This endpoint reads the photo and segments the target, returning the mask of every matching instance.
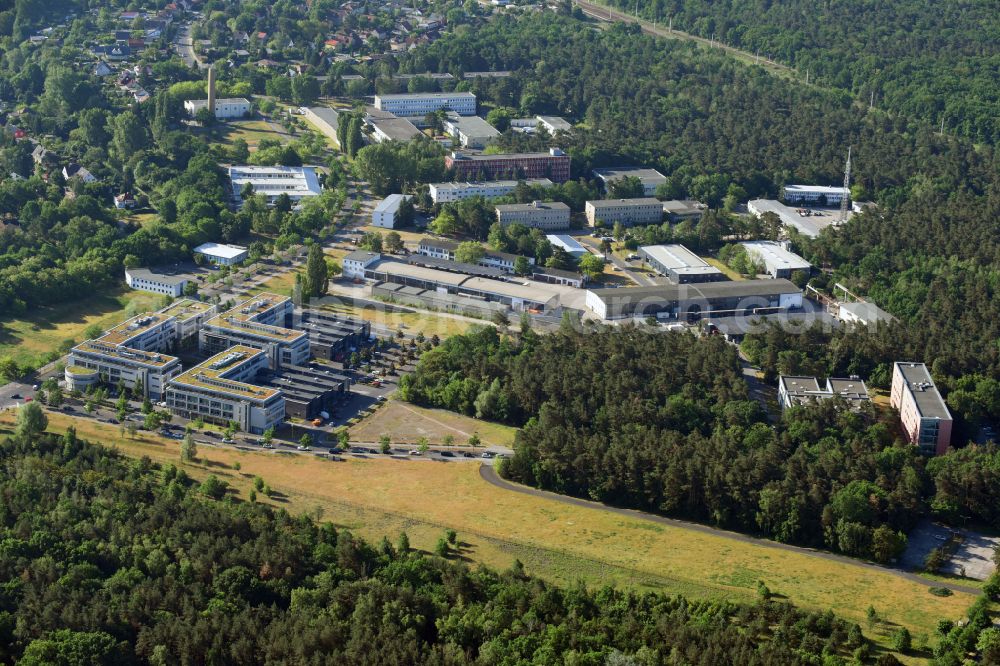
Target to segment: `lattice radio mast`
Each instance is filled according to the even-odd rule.
[[[844,191],[842,195],[839,222],[842,223],[846,222],[847,218],[851,169],[851,155],[852,147],[849,146],[848,156],[846,161],[843,188]]]

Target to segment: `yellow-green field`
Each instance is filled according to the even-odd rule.
[[[477,434],[484,445],[513,446],[516,428],[468,417],[445,410],[423,408],[393,399],[388,401],[371,415],[350,430],[352,441],[376,442],[382,434],[389,434],[393,442],[413,444],[425,436],[431,444],[443,444],[445,437],[450,435],[456,444],[464,444],[472,434]]]
[[[346,303],[334,294],[312,302],[315,306],[349,316],[365,319],[379,325],[385,326],[395,330],[401,327],[408,333],[416,334],[421,331],[428,338],[434,335],[444,338],[466,332],[471,326],[488,323],[451,316],[446,313],[416,311],[412,312],[390,312],[383,308],[362,307]],[[392,304],[386,304],[388,308]]]
[[[739,281],[747,279],[744,276],[731,268],[723,262],[715,258],[709,257],[702,257],[707,263],[723,272],[730,280]]]
[[[9,356],[18,362],[38,364],[46,353],[57,350],[62,342],[71,339],[81,343],[86,328],[96,323],[105,330],[128,318],[128,309],[140,313],[157,308],[163,296],[150,293],[124,289],[74,302],[51,306],[34,307],[26,316],[17,318],[5,317],[0,320],[0,356]]]
[[[832,611],[864,625],[866,609],[872,604],[886,624],[869,634],[884,644],[895,625],[906,626],[914,635],[916,644],[933,635],[938,619],[959,620],[974,598],[961,592],[948,597],[933,597],[924,586],[887,573],[669,526],[497,488],[480,479],[477,463],[349,459],[339,463],[307,456],[246,452],[201,446],[201,463],[185,466],[195,479],[214,473],[232,484],[245,499],[254,476],[261,476],[279,495],[268,501],[296,513],[310,513],[373,540],[405,529],[416,547],[429,550],[446,526],[457,529],[462,545],[461,555],[468,560],[502,568],[519,558],[530,572],[565,584],[581,578],[591,584],[611,584],[683,594],[693,597],[752,601],[758,580],[763,580],[773,592],[803,608]],[[146,455],[157,461],[178,462],[178,445],[146,433],[143,439],[129,440],[118,427],[52,413],[49,429],[60,433],[73,421],[81,437],[110,444],[131,456]],[[11,429],[13,414],[0,415],[0,429]]]
[[[286,140],[284,135],[272,129],[265,120],[256,120],[238,120],[228,121],[223,124],[219,124],[208,130],[200,130],[207,140],[227,146],[231,146],[233,142],[240,138],[246,141],[252,153],[257,147],[262,139]]]

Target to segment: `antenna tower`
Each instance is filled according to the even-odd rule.
[[[845,169],[843,189],[844,190],[841,201],[841,206],[839,220],[840,224],[846,222],[847,218],[849,195],[851,168],[851,157],[852,147],[849,146],[849,149]]]

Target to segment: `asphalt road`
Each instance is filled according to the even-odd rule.
[[[687,530],[691,530],[734,541],[775,549],[788,551],[892,575],[929,587],[943,587],[953,591],[977,595],[982,592],[978,588],[947,582],[929,580],[910,572],[866,562],[835,554],[757,538],[708,526],[646,513],[630,509],[625,509],[528,487],[501,479],[492,465],[481,465],[480,475],[486,482],[503,489],[530,495],[580,507],[608,512]]]

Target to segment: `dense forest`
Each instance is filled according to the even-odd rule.
[[[804,87],[681,41],[654,39],[621,24],[599,32],[569,17],[545,14],[519,20],[502,17],[475,31],[460,30],[401,58],[400,66],[412,71],[513,70],[510,79],[476,80],[472,89],[486,102],[521,113],[552,113],[580,122],[571,133],[556,136],[504,133],[502,145],[511,150],[561,146],[572,155],[574,176],[588,176],[593,167],[632,164],[656,167],[668,177],[664,198],[691,197],[717,205],[726,198],[774,197],[785,182],[834,184],[842,181],[847,146],[853,146],[853,198],[877,200],[880,208],[854,217],[851,222],[814,240],[798,238],[795,243],[814,264],[833,271],[818,277],[816,287],[826,290],[837,281],[868,296],[902,321],[892,332],[912,357],[933,364],[939,377],[1000,373],[1000,268],[1000,169],[994,149],[938,134],[931,125],[899,114],[871,113],[853,103],[850,96]]]
[[[522,427],[517,436],[514,455],[501,470],[510,479],[563,493],[709,523],[793,543],[823,547],[887,562],[898,556],[907,543],[904,533],[928,515],[957,525],[970,520],[1000,529],[1000,453],[995,446],[972,446],[928,461],[901,439],[892,420],[873,411],[853,412],[837,400],[786,411],[775,428],[768,424],[760,406],[749,397],[734,348],[715,336],[701,338],[681,333],[661,334],[625,326],[539,335],[528,329],[516,338],[501,336],[492,326],[449,339],[422,357],[414,373],[401,378],[400,393],[404,399]]]
[[[28,665],[103,666],[131,664],[339,664],[362,665],[564,664],[577,666],[695,664],[819,664],[855,657],[867,662],[875,652],[859,627],[827,613],[804,613],[786,604],[764,599],[751,606],[574,586],[565,590],[526,575],[518,563],[502,574],[412,550],[405,536],[373,546],[334,526],[225,496],[224,484],[194,483],[182,469],[123,458],[110,450],[78,440],[71,429],[63,436],[38,434],[38,420],[20,425],[18,435],[0,443],[0,624],[0,662]],[[899,664],[891,654],[880,653],[878,664]]]
[[[1000,11],[990,2],[899,0],[880,2],[864,0],[818,3],[807,0],[760,0],[736,3],[694,0],[609,0],[610,4],[631,14],[638,8],[639,16],[709,39],[713,39],[794,67],[804,79],[808,70],[810,81],[847,90],[854,97],[870,103],[874,92],[876,105],[928,122],[978,141],[996,143],[1000,138],[1000,84],[995,73],[1000,62]]]

